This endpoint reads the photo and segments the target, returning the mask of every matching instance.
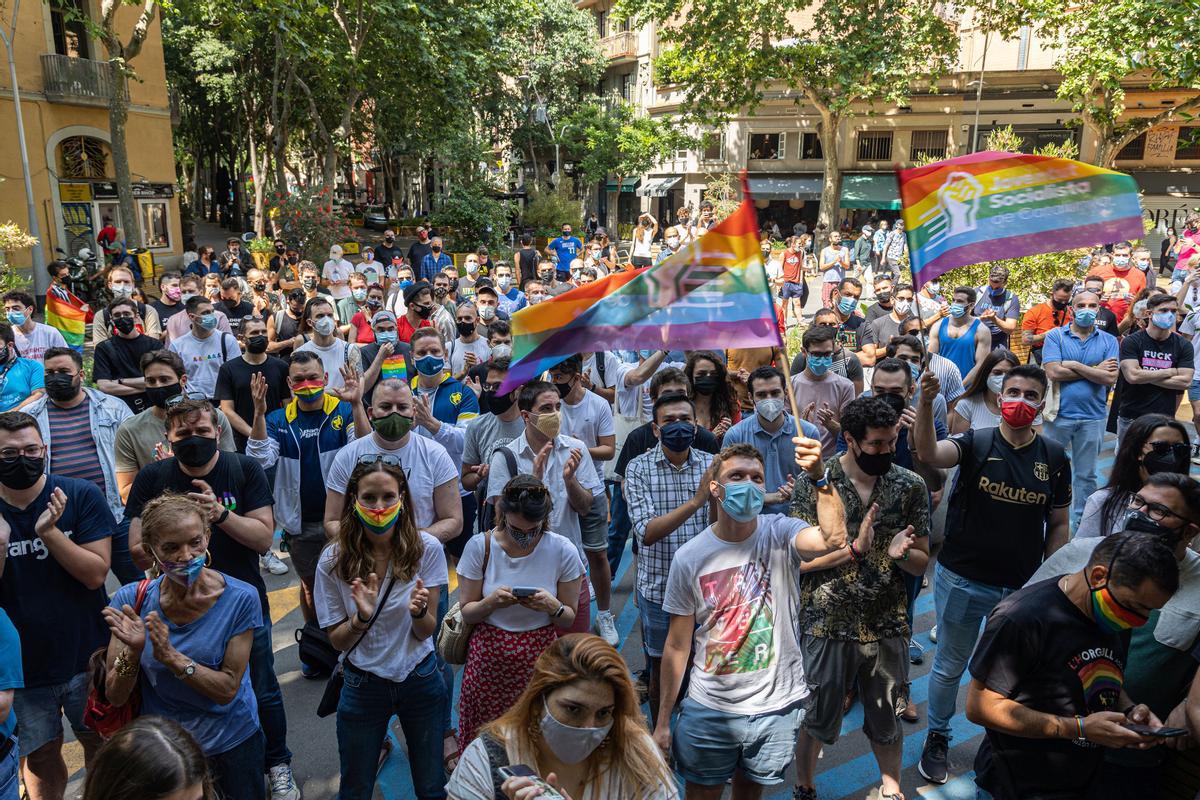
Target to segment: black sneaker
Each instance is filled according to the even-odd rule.
[[[918,766],[919,773],[930,782],[937,784],[945,784],[948,779],[948,738],[942,734],[930,731],[927,736]]]
[[[815,787],[810,787],[794,786],[792,793],[792,800],[817,800],[817,795]]]

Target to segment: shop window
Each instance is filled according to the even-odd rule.
[[[170,247],[169,224],[169,203],[164,201],[142,201],[140,205],[142,229],[147,248],[166,248]]]
[[[786,133],[753,133],[750,137],[750,159],[778,160],[785,158],[786,142]]]
[[[803,133],[801,143],[801,159],[810,160],[818,160],[823,159],[823,151],[819,134],[815,133]]]

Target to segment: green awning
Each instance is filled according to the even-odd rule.
[[[635,192],[640,182],[640,178],[636,177],[627,177],[621,183],[620,193],[631,193]],[[614,192],[618,191],[617,183],[615,179],[610,179],[607,183],[605,189],[609,192]]]
[[[871,173],[867,174],[843,174],[840,207],[846,209],[873,209],[900,210],[901,206],[895,175],[891,173]]]

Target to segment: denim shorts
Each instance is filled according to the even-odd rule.
[[[797,735],[803,716],[799,704],[777,712],[758,715],[738,715],[710,709],[688,698],[683,701],[673,737],[673,751],[677,772],[688,782],[703,786],[723,785],[739,768],[748,779],[760,785],[769,786],[782,784],[784,772],[793,760]]]
[[[1187,397],[1190,402],[1194,402],[1200,399],[1200,380],[1194,380],[1189,386],[1187,392]]]
[[[643,644],[648,656],[655,658],[662,657],[670,625],[670,615],[664,611],[662,605],[648,600],[639,592],[637,596],[637,602],[642,631]]]
[[[19,688],[14,691],[13,709],[19,722],[18,740],[21,754],[27,756],[64,734],[61,721],[64,713],[76,735],[92,733],[82,722],[90,687],[89,673],[84,670],[65,683],[32,688]]]

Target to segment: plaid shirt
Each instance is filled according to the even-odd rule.
[[[692,448],[683,467],[677,469],[667,459],[659,445],[630,461],[625,473],[624,492],[633,532],[639,545],[636,588],[646,599],[659,604],[663,602],[670,565],[678,549],[708,527],[708,503],[701,507],[679,528],[650,545],[644,543],[645,530],[650,521],[671,512],[688,502],[694,495],[704,473],[712,463],[714,455]]]

